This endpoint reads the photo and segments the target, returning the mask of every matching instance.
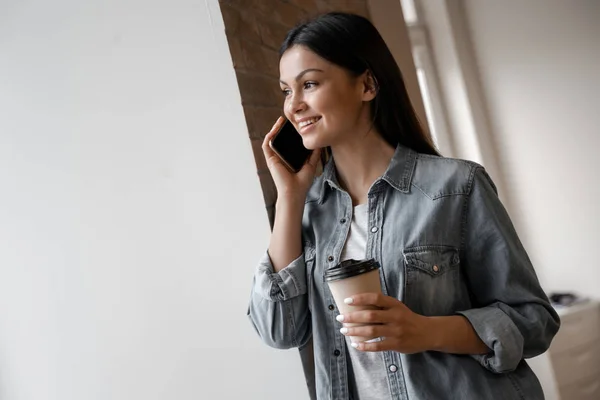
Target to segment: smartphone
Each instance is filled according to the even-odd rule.
[[[300,171],[309,158],[313,151],[304,147],[301,135],[297,131],[291,122],[287,119],[280,129],[271,140],[269,144],[272,150],[278,155],[289,170],[295,173]]]

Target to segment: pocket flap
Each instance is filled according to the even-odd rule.
[[[440,275],[457,266],[460,262],[458,249],[448,246],[420,246],[405,249],[403,253],[405,261],[408,267],[417,268],[433,276]]]

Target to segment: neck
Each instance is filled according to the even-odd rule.
[[[343,143],[339,143],[332,147],[332,152],[335,164],[338,180],[341,185],[350,195],[354,205],[363,204],[368,201],[368,192],[372,184],[380,177],[384,174],[394,154],[395,149],[383,139],[381,135],[373,128],[366,135],[353,137]]]

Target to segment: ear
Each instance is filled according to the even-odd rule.
[[[361,75],[361,79],[363,90],[362,100],[366,102],[372,101],[377,95],[379,89],[377,81],[371,71],[367,70]]]

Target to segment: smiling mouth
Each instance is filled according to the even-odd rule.
[[[300,130],[301,129],[302,129],[312,125],[317,122],[322,118],[320,117],[315,117],[308,120],[303,121],[298,124]]]

